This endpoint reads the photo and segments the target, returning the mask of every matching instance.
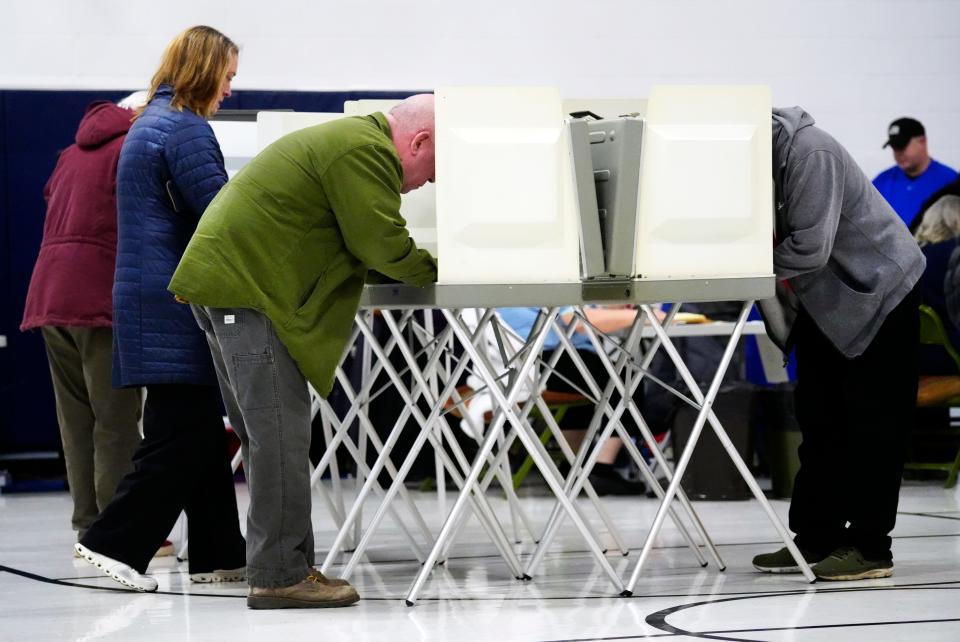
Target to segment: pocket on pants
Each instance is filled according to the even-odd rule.
[[[280,400],[277,369],[273,352],[268,348],[263,353],[249,354],[233,354],[233,370],[237,400],[241,410],[251,410],[279,408]]]

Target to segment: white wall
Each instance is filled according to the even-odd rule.
[[[889,150],[881,150],[887,122],[901,115],[913,115],[926,125],[933,155],[956,168],[960,165],[960,4],[957,0],[493,0],[464,2],[460,0],[379,0],[227,2],[204,0],[167,0],[157,3],[105,0],[0,0],[0,88],[131,89],[145,85],[166,42],[180,29],[203,22],[226,32],[243,47],[236,89],[342,90],[347,89],[427,89],[446,84],[544,84],[558,86],[565,97],[643,97],[654,83],[765,83],[772,86],[775,105],[802,104],[824,127],[844,143],[871,176],[893,162]]]

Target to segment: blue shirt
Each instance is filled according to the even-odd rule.
[[[932,159],[927,169],[920,175],[914,178],[908,177],[898,166],[894,166],[879,174],[873,181],[875,187],[893,208],[908,227],[911,223],[923,204],[931,195],[942,187],[956,179],[958,175],[956,171]]]
[[[497,312],[502,320],[520,336],[524,339],[528,337],[539,312],[539,308],[533,307],[520,307],[516,308],[498,308]],[[579,332],[575,332],[571,339],[573,346],[578,350],[584,350],[596,352],[588,336]],[[560,340],[555,331],[551,330],[545,340],[543,350],[550,351],[557,349],[560,344]],[[572,307],[561,308],[560,315],[568,314],[574,311]]]

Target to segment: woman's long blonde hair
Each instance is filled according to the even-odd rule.
[[[960,236],[960,196],[946,195],[937,200],[924,214],[921,222],[915,232],[915,236],[920,246],[945,241]]]
[[[235,43],[217,30],[207,26],[194,26],[178,34],[168,45],[163,54],[160,65],[153,77],[148,91],[147,104],[152,100],[161,84],[170,84],[173,89],[172,107],[180,111],[185,107],[205,118],[209,118],[216,110],[216,101],[219,97],[222,84],[228,72],[232,56],[238,55],[239,49]],[[138,115],[143,111],[144,107],[138,110]]]

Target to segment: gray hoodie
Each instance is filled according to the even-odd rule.
[[[771,338],[786,351],[793,320],[800,304],[822,331],[848,359],[861,355],[870,344],[888,314],[909,293],[924,271],[925,258],[908,230],[844,148],[832,136],[814,126],[814,119],[799,107],[772,110],[773,167],[775,188],[775,230],[774,269],[778,282],[777,297],[760,303]]]

